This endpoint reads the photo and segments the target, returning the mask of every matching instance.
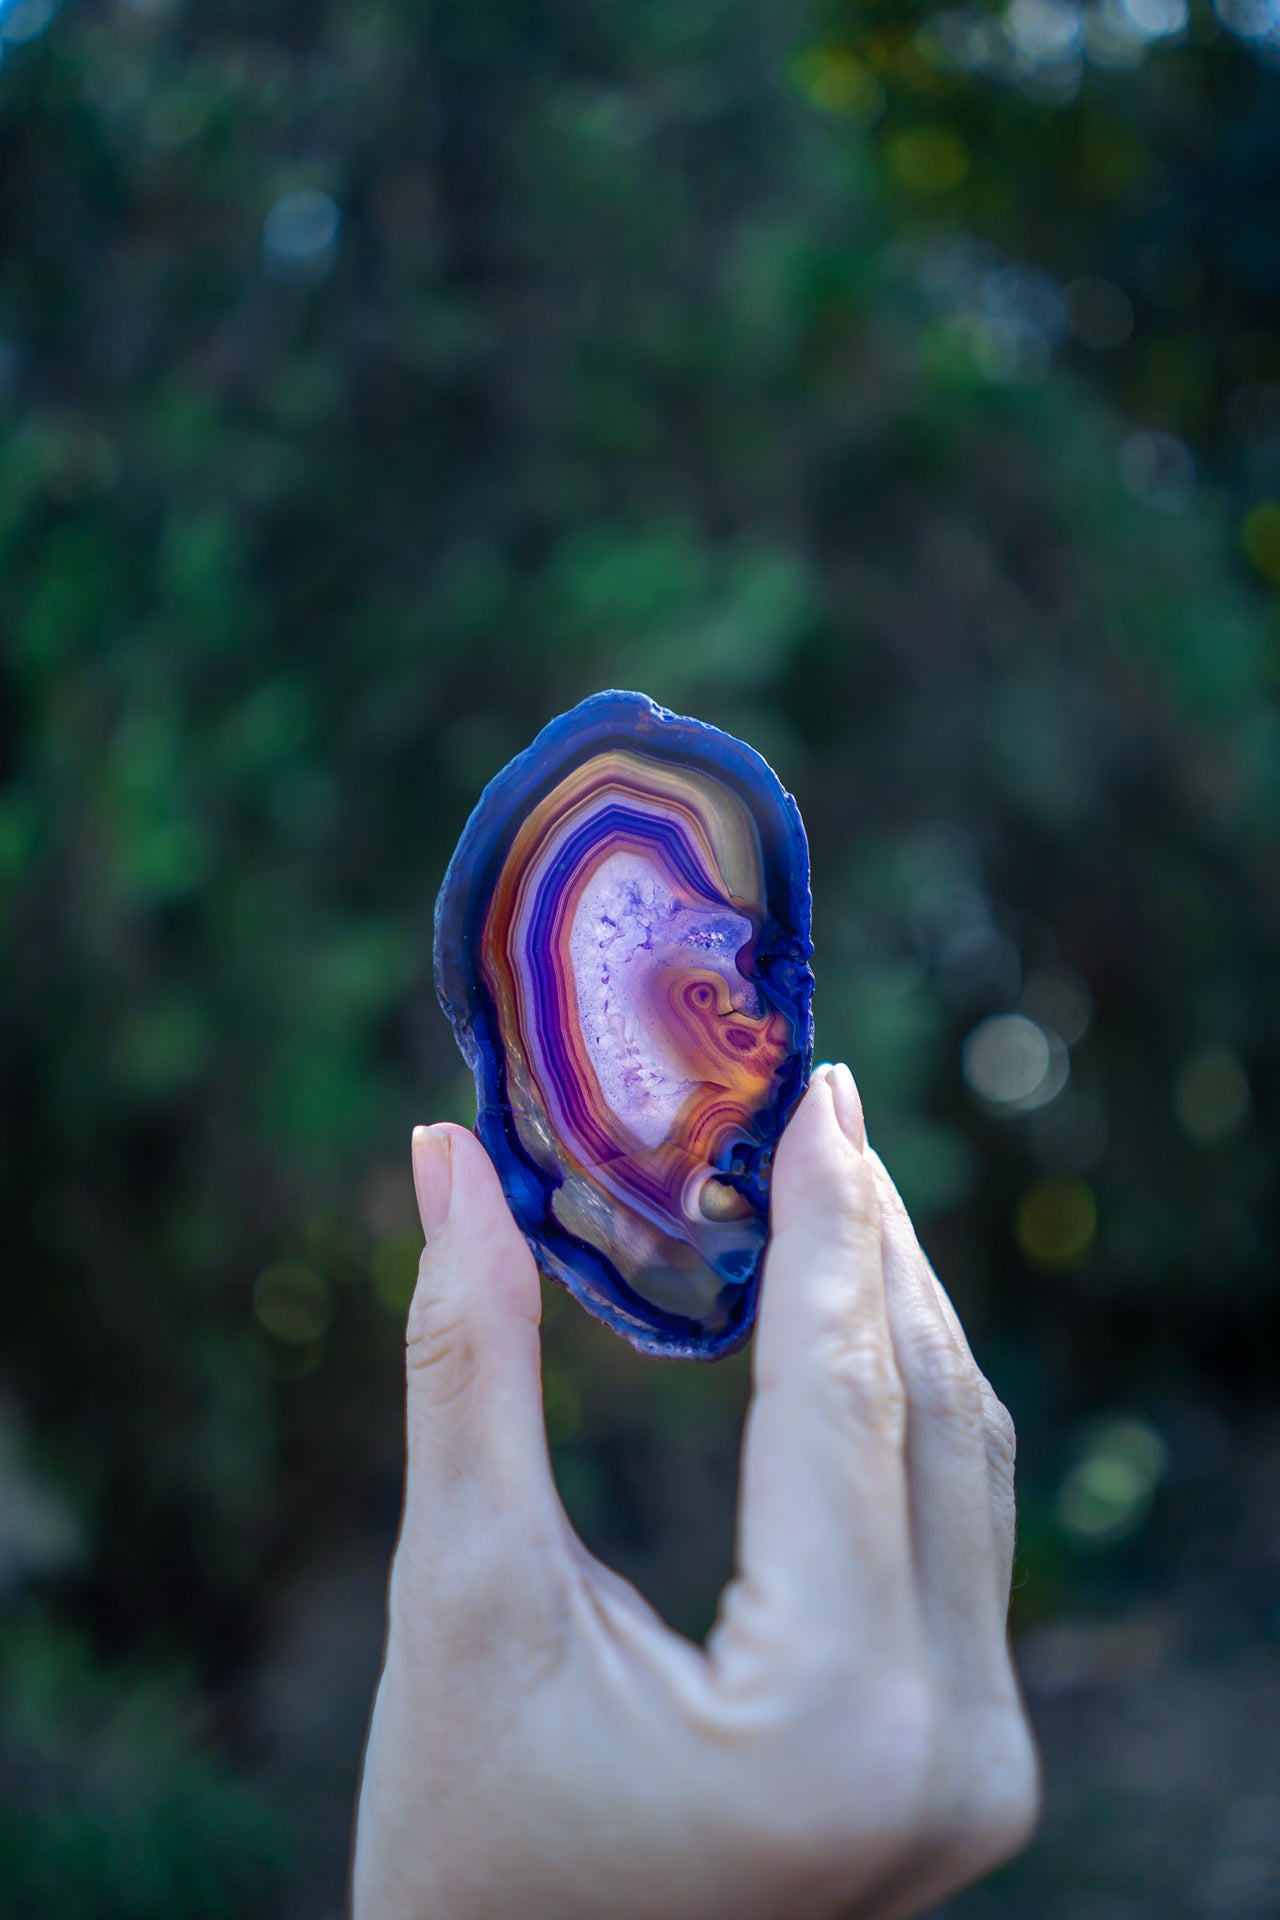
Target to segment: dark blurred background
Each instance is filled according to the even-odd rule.
[[[948,1910],[966,1920],[1266,1920],[1280,1912],[1280,1411],[1276,1406],[1280,833],[1280,0],[1010,0],[1009,5],[685,0],[0,0],[0,1300],[0,1910],[8,1920],[335,1920],[401,1482],[400,1342],[419,1246],[407,1161],[413,1122],[472,1115],[469,1082],[429,986],[431,907],[446,858],[483,782],[553,714],[603,685],[634,686],[752,740],[798,796],[814,846],[818,1054],[852,1062],[878,1142],[1021,1430],[1022,1525],[1013,1620],[1049,1775],[1044,1833],[1026,1857]],[[547,1309],[547,1408],[564,1497],[585,1536],[692,1635],[706,1630],[728,1564],[745,1358],[706,1370],[641,1360],[557,1295]]]

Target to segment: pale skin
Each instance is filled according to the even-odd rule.
[[[540,1394],[539,1279],[484,1151],[472,1135],[447,1124],[415,1131],[413,1171],[427,1245],[408,1325],[408,1471],[403,1525],[391,1575],[387,1647],[365,1755],[353,1873],[354,1920],[906,1920],[1006,1859],[1027,1840],[1038,1810],[1037,1762],[1006,1640],[1014,1527],[1012,1424],[979,1369],[887,1172],[866,1141],[860,1101],[847,1067],[819,1068],[779,1147],[744,1450],[736,1570],[704,1649],[671,1632],[633,1588],[589,1555],[565,1517],[551,1475]]]

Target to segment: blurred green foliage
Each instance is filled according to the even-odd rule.
[[[83,1644],[33,1622],[7,1631],[0,1649],[0,1878],[7,1913],[57,1915],[59,1920],[171,1920],[174,1915],[270,1914],[280,1848],[261,1805],[203,1750],[181,1680],[127,1668],[109,1677],[96,1669]]]
[[[0,1412],[19,1439],[0,1514],[0,1592],[58,1617],[64,1638],[9,1637],[3,1767],[25,1779],[14,1885],[65,1885],[65,1913],[257,1912],[226,1859],[253,1822],[190,1729],[250,1681],[293,1575],[392,1523],[397,1488],[399,1327],[418,1251],[405,1159],[414,1120],[468,1113],[468,1085],[428,984],[433,890],[479,786],[553,713],[603,684],[633,685],[751,738],[798,795],[813,839],[820,1052],[852,1061],[881,1144],[1024,1432],[1023,1622],[1172,1582],[1238,1494],[1187,1469],[1177,1439],[1209,1406],[1245,1424],[1273,1369],[1280,824],[1276,587],[1280,587],[1280,251],[1270,205],[1280,145],[1275,54],[1197,5],[952,7],[702,0],[630,8],[565,0],[335,0],[327,6],[13,1],[0,11],[0,1166],[7,1287]],[[705,1625],[731,1547],[727,1501],[746,1372],[645,1366],[556,1299],[548,1304],[548,1409],[562,1483],[579,1524],[693,1632]],[[89,1774],[116,1747],[142,1769],[126,1818]],[[1052,1060],[1020,1104],[999,1076],[1038,1032]],[[123,1658],[168,1675],[178,1652],[189,1680],[155,1696]],[[1260,1633],[1270,1600],[1244,1586],[1239,1630]],[[23,1757],[66,1745],[76,1764],[47,1776]],[[1067,1913],[1033,1877],[1025,1913]]]

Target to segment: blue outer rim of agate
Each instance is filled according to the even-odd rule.
[[[807,840],[797,805],[758,751],[708,723],[675,714],[639,693],[610,689],[592,696],[553,720],[489,782],[480,796],[449,863],[436,904],[434,958],[436,992],[476,1080],[478,1110],[475,1131],[493,1160],[509,1204],[540,1268],[640,1352],[672,1358],[717,1360],[745,1344],[754,1324],[763,1254],[735,1291],[728,1325],[711,1335],[695,1320],[665,1313],[634,1295],[608,1261],[564,1231],[551,1213],[546,1176],[529,1158],[509,1118],[504,1092],[505,1066],[495,1009],[476,967],[479,925],[518,826],[570,769],[611,742],[663,751],[665,729],[673,728],[673,758],[706,769],[742,796],[761,833],[766,916],[756,951],[758,973],[773,999],[790,1013],[801,1035],[801,1049],[787,1061],[782,1089],[770,1112],[773,1145],[799,1102],[809,1078],[813,1052],[811,905]],[[654,1324],[652,1330],[636,1329],[619,1309],[629,1301]],[[589,1271],[595,1291],[584,1288],[578,1270]]]

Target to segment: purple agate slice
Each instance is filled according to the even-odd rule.
[[[477,1132],[493,1159],[514,1214],[542,1269],[642,1352],[711,1360],[743,1344],[752,1329],[768,1223],[768,1195],[774,1147],[807,1082],[812,1058],[810,899],[807,843],[797,807],[759,753],[715,727],[670,713],[636,692],[599,693],[555,720],[486,787],[452,858],[436,908],[435,968],[438,994],[477,1081]]]

